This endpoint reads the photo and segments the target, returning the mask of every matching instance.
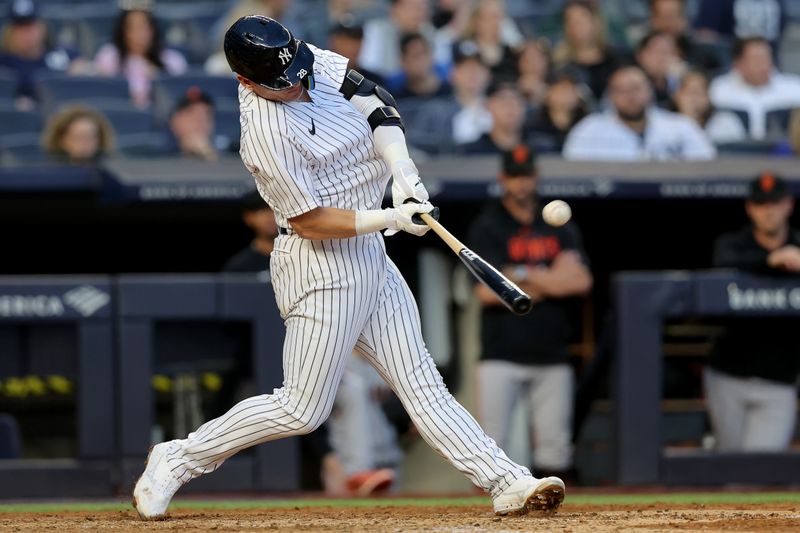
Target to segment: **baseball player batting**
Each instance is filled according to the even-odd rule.
[[[176,490],[192,479],[215,470],[235,453],[260,443],[313,431],[329,416],[346,361],[354,349],[371,363],[397,394],[426,442],[474,483],[491,494],[497,515],[558,508],[564,497],[565,485],[558,477],[536,479],[527,468],[513,463],[448,391],[423,342],[417,307],[407,284],[386,252],[381,230],[388,235],[404,231],[420,237],[431,229],[415,216],[435,209],[407,151],[403,127],[392,95],[347,66],[346,58],[295,39],[289,30],[276,21],[259,15],[240,18],[227,31],[224,43],[225,55],[240,84],[241,156],[265,201],[273,208],[280,230],[271,258],[273,287],[286,330],[283,352],[284,385],[271,393],[245,399],[219,418],[206,422],[186,438],[159,443],[150,450],[145,470],[134,488],[133,504],[143,519],[162,518]],[[382,196],[391,177],[393,208],[381,209]]]

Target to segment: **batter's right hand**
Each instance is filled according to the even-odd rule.
[[[404,231],[420,237],[432,229],[426,224],[417,224],[411,219],[414,215],[422,213],[430,213],[435,208],[429,201],[422,203],[407,203],[397,207],[387,209],[389,221],[389,225],[385,233],[387,237],[395,234],[400,231]]]

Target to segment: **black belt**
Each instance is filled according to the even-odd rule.
[[[279,227],[279,233],[282,235],[289,235],[293,233],[292,231],[290,234],[290,230],[286,228],[282,227]]]

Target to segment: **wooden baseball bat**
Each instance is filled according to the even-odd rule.
[[[526,293],[482,258],[467,247],[429,214],[424,213],[419,215],[422,219],[454,252],[460,259],[471,273],[481,282],[496,294],[507,308],[517,315],[524,315],[531,311],[532,305],[532,300]]]

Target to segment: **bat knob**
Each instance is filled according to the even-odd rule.
[[[432,218],[438,221],[440,215],[440,211],[438,207],[434,207],[433,210],[428,213]],[[425,223],[418,213],[412,216],[412,222],[419,225],[425,225]]]
[[[519,316],[526,315],[531,311],[532,307],[532,300],[526,294],[514,300],[512,304],[512,309],[515,314]]]

